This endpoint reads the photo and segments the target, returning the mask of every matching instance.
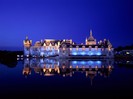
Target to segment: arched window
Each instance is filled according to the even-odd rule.
[[[98,50],[98,46],[95,46],[95,50],[97,51]]]
[[[82,50],[84,51],[85,50],[85,46],[82,46]]]
[[[92,46],[89,46],[89,51],[91,51]]]
[[[79,48],[79,46],[76,46],[76,50],[80,49]]]
[[[72,46],[70,46],[70,50],[72,50]]]

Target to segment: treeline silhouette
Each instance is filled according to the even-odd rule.
[[[129,50],[133,50],[133,43],[132,45],[122,46],[120,46],[114,49],[116,51]]]
[[[133,44],[132,45],[127,45],[127,46],[120,46],[114,49],[115,52],[118,52],[118,53],[115,53],[115,58],[116,60],[133,60],[133,55],[132,54],[121,53],[121,51],[123,51],[123,50],[133,50]],[[119,53],[120,52],[120,53]]]
[[[21,55],[23,54],[23,51],[9,51],[3,50],[5,51],[0,51],[0,63],[5,65],[9,67],[15,67],[17,64],[17,56],[18,54]]]

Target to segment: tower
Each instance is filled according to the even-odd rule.
[[[32,40],[29,40],[27,35],[24,41],[23,40],[24,50],[24,56],[29,57],[30,55],[30,48],[32,44]]]
[[[96,45],[96,38],[95,40],[92,34],[92,30],[90,30],[90,35],[88,39],[87,37],[85,43],[86,41],[86,45]]]
[[[108,39],[107,44],[107,51],[108,51],[107,55],[109,58],[113,58],[114,56],[114,52],[112,46],[112,45]]]

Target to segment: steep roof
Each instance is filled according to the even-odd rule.
[[[86,40],[91,41],[95,41],[94,37],[92,35],[92,30],[90,30],[90,35],[88,39]]]

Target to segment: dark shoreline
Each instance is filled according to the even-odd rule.
[[[15,67],[17,64],[17,55],[22,55],[23,53],[23,51],[0,51],[0,63],[3,64],[7,65],[9,67]]]

